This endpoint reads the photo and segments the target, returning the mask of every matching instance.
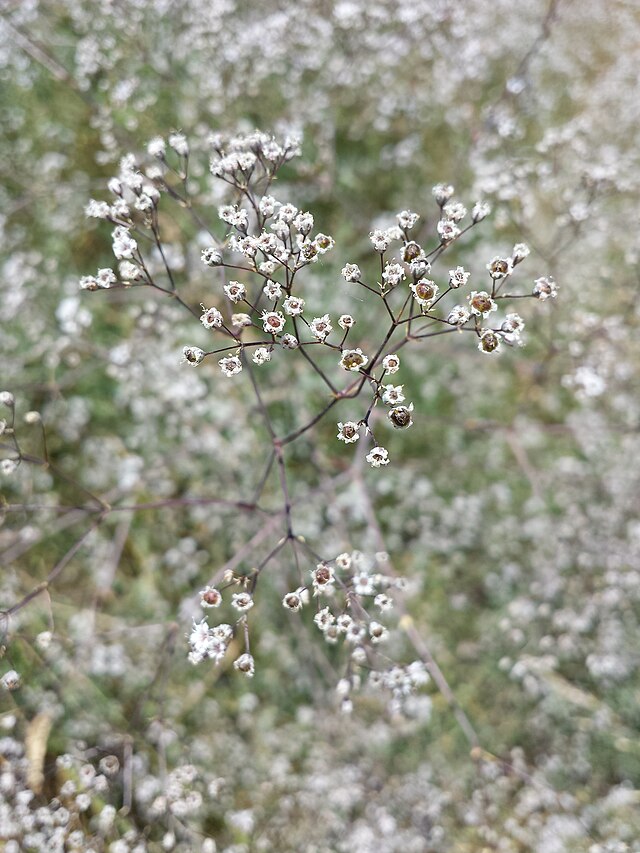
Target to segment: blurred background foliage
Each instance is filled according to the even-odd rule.
[[[42,413],[52,468],[24,464],[2,483],[0,607],[7,610],[40,583],[86,532],[88,536],[50,588],[10,620],[3,665],[21,673],[21,689],[0,695],[5,762],[43,711],[52,721],[43,764],[47,782],[36,803],[50,802],[66,778],[55,758],[67,753],[86,763],[116,753],[122,766],[105,797],[120,811],[112,829],[97,832],[98,798],[78,824],[96,849],[216,849],[230,851],[640,851],[639,641],[640,537],[638,346],[639,10],[634,2],[480,2],[359,0],[245,3],[240,0],[5,2],[0,23],[1,386],[16,396],[17,432],[24,451],[42,458],[42,429],[22,422],[28,410]],[[196,372],[179,365],[180,348],[203,335],[168,302],[130,292],[78,294],[78,276],[112,264],[107,227],[84,218],[86,200],[101,197],[124,152],[142,152],[150,137],[182,129],[193,143],[192,181],[212,228],[219,199],[207,173],[206,135],[255,128],[303,133],[303,154],[275,185],[274,194],[313,212],[319,229],[336,237],[336,249],[308,275],[306,299],[334,315],[356,309],[338,271],[349,260],[376,274],[367,234],[404,207],[421,213],[421,237],[434,233],[437,215],[430,186],[451,181],[465,204],[487,198],[494,213],[446,257],[479,273],[490,258],[526,241],[533,251],[520,276],[554,275],[562,287],[556,304],[533,304],[527,316],[527,346],[491,361],[454,335],[405,352],[402,380],[416,407],[414,430],[389,440],[394,464],[383,472],[352,471],[350,448],[337,448],[332,416],[289,451],[297,527],[322,553],[388,551],[397,570],[410,579],[409,612],[478,733],[482,749],[472,755],[447,701],[431,686],[406,719],[390,718],[377,697],[363,694],[352,718],[340,717],[332,691],[344,665],[339,650],[322,647],[306,614],[296,621],[278,603],[295,576],[286,561],[269,569],[252,615],[256,677],[243,683],[228,665],[189,667],[184,636],[197,612],[197,590],[254,536],[259,541],[239,564],[247,569],[280,533],[262,518],[208,504],[113,512],[91,531],[95,515],[73,507],[96,504],[83,488],[114,506],[187,498],[250,495],[266,464],[265,435],[241,383],[223,382],[207,363]],[[166,210],[161,227],[176,254],[180,291],[190,304],[206,301],[212,289],[198,258],[202,237],[180,211]],[[294,376],[274,370],[267,397],[281,426],[304,422],[325,398],[302,362]],[[202,805],[153,811],[176,770],[193,764]],[[276,479],[268,485],[266,505],[279,506]],[[405,658],[411,650],[399,634],[392,649]],[[47,649],[36,639],[43,630],[53,634]],[[7,789],[3,808],[18,808]]]

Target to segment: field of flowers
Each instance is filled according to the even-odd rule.
[[[6,853],[197,853],[640,853],[640,100],[640,8],[634,0],[492,0],[263,0],[1,0],[0,15],[0,849]]]

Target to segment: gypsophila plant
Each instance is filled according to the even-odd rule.
[[[288,455],[290,447],[328,416],[338,414],[337,438],[377,470],[390,464],[391,456],[386,447],[392,433],[407,431],[421,421],[420,404],[405,397],[399,352],[408,345],[426,347],[432,338],[455,334],[463,345],[474,342],[480,354],[493,356],[522,343],[523,319],[510,308],[515,299],[556,297],[557,286],[551,277],[538,277],[532,285],[522,282],[517,268],[530,251],[518,243],[510,253],[490,259],[483,272],[444,262],[443,256],[490,214],[490,206],[479,200],[469,212],[448,184],[432,188],[438,212],[434,224],[418,232],[419,215],[403,209],[389,227],[370,231],[370,255],[357,264],[342,246],[342,279],[353,295],[351,313],[336,317],[336,295],[342,290],[338,276],[328,289],[308,294],[305,282],[309,270],[336,252],[335,238],[318,230],[312,213],[272,194],[277,175],[300,151],[299,140],[256,132],[233,136],[213,135],[209,138],[211,178],[229,189],[217,211],[221,226],[207,227],[202,201],[192,191],[190,146],[183,133],[150,140],[145,161],[130,153],[122,159],[118,175],[109,180],[110,201],[90,200],[86,215],[111,223],[115,266],[80,278],[82,291],[149,290],[171,297],[207,330],[209,345],[185,344],[182,357],[187,367],[217,368],[216,394],[224,398],[227,379],[243,384],[243,396],[252,397],[265,429],[267,467],[249,503],[257,507],[272,466],[277,472],[282,498],[282,535],[253,568],[223,571],[199,594],[204,609],[223,607],[227,621],[210,625],[208,616],[195,623],[189,638],[189,660],[196,665],[208,659],[219,664],[239,637],[241,650],[233,667],[250,678],[256,669],[250,643],[251,614],[262,573],[278,564],[291,580],[282,606],[292,613],[314,610],[313,620],[327,643],[345,643],[348,668],[338,687],[344,710],[351,709],[351,692],[361,684],[361,670],[369,672],[369,683],[389,688],[394,706],[428,678],[420,660],[404,668],[390,661],[383,650],[389,634],[386,621],[399,581],[378,571],[358,554],[325,555],[296,532]],[[208,242],[199,255],[208,273],[199,310],[183,296],[183,282],[172,261],[172,250],[162,234],[170,203],[187,210]],[[304,364],[317,378],[318,409],[306,420],[298,418],[283,431],[269,401],[269,388],[287,379],[290,364]]]

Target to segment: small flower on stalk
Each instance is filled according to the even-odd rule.
[[[304,602],[303,600],[302,589],[299,589],[294,592],[290,592],[285,595],[282,602],[284,608],[292,612],[298,612],[302,607]]]
[[[232,325],[239,328],[251,326],[252,324],[252,320],[250,316],[246,313],[241,312],[232,314],[231,321]]]
[[[451,310],[447,318],[447,322],[453,325],[461,326],[467,323],[471,317],[470,311],[465,307],[460,305],[456,305]]]
[[[463,219],[467,214],[467,209],[459,202],[449,202],[443,206],[443,214],[450,220],[457,223]]]
[[[223,322],[223,316],[217,308],[213,307],[208,309],[204,309],[200,319],[203,326],[208,329],[221,327]]]
[[[346,281],[351,283],[355,283],[359,281],[361,277],[361,271],[357,264],[353,264],[347,263],[342,269],[341,273],[343,277]]]
[[[312,581],[314,590],[314,595],[332,590],[335,582],[335,576],[333,568],[321,562],[315,569],[311,570]]]
[[[504,337],[506,341],[510,343],[519,341],[521,334],[525,327],[525,324],[522,318],[516,313],[508,313],[501,325],[501,330],[505,333]]]
[[[478,316],[486,317],[492,312],[497,310],[497,304],[486,291],[472,291],[468,298],[471,313]]]
[[[491,211],[491,207],[488,203],[478,201],[474,206],[472,210],[472,220],[475,224],[485,219],[489,215]]]
[[[403,385],[395,386],[391,384],[382,386],[383,390],[382,397],[381,395],[382,402],[388,405],[396,405],[405,401],[405,397],[403,391]]]
[[[399,227],[405,230],[409,230],[414,227],[419,219],[419,215],[408,210],[404,210],[396,215]]]
[[[487,269],[491,277],[495,281],[501,280],[512,273],[513,265],[511,258],[494,257],[487,265]]]
[[[461,232],[457,225],[452,221],[448,219],[443,219],[438,222],[437,227],[437,231],[442,244],[448,244],[457,238]]]
[[[252,358],[252,362],[257,365],[261,365],[271,360],[272,354],[270,350],[264,347],[258,347],[254,352]]]
[[[213,267],[222,264],[222,260],[223,260],[221,252],[215,247],[207,247],[201,251],[201,261],[207,266]]]
[[[555,298],[558,290],[558,286],[552,276],[545,276],[535,280],[532,295],[544,302],[549,298]]]
[[[232,594],[232,606],[240,612],[246,612],[254,606],[254,601],[251,595],[246,592],[241,592]]]
[[[182,362],[186,362],[193,366],[200,364],[205,356],[205,352],[201,348],[186,346],[183,349],[183,355]]]
[[[432,193],[438,205],[442,207],[446,204],[453,195],[454,191],[454,187],[450,185],[442,184],[443,183],[435,185],[432,189]]]
[[[453,270],[449,270],[449,286],[455,289],[460,287],[466,285],[470,276],[470,273],[466,271],[463,267],[459,266]]]
[[[329,607],[325,607],[316,614],[314,618],[315,623],[322,632],[327,632],[330,627],[333,626],[336,620],[334,616],[330,611]]]
[[[234,668],[246,675],[248,677],[253,677],[255,672],[255,665],[253,656],[248,653],[243,653],[234,663]]]
[[[270,311],[263,311],[261,317],[263,324],[263,328],[266,333],[275,335],[281,332],[285,325],[285,317],[280,312]]]
[[[280,341],[283,348],[292,350],[298,348],[299,344],[298,339],[294,335],[290,334],[286,334],[282,336],[281,341]]]
[[[395,354],[389,354],[383,358],[382,364],[386,372],[390,374],[395,374],[399,370],[400,366],[400,361],[399,357]]]
[[[397,406],[389,410],[388,417],[395,429],[404,429],[410,427],[413,423],[411,416],[411,412],[413,411],[413,405],[412,403],[408,406]]]
[[[392,609],[393,605],[393,601],[389,596],[384,593],[380,593],[374,597],[374,605],[382,612],[386,612]]]
[[[388,451],[384,448],[380,447],[375,447],[367,454],[366,459],[372,467],[377,468],[388,465],[389,463]]]
[[[244,284],[236,281],[231,281],[223,287],[224,291],[229,299],[234,303],[236,303],[244,299],[246,295],[246,289]]]
[[[499,350],[501,342],[500,336],[492,330],[486,330],[481,335],[478,345],[478,349],[483,353],[490,354],[497,352]]]
[[[525,259],[530,255],[530,249],[525,243],[519,243],[514,245],[512,252],[512,258],[511,258],[513,266],[514,266],[521,262]]]
[[[338,431],[337,438],[347,444],[356,442],[360,438],[358,422],[345,422],[347,423],[338,422]]]
[[[323,254],[333,248],[335,244],[334,240],[331,236],[320,233],[315,236],[314,243],[317,249],[318,253]]]
[[[14,670],[9,670],[0,679],[0,686],[8,691],[15,691],[21,686],[21,678],[18,672]]]
[[[381,254],[385,252],[391,243],[391,239],[388,232],[377,229],[370,233],[370,240],[374,249]]]
[[[391,287],[396,286],[399,282],[405,278],[405,272],[403,267],[397,263],[387,263],[383,272],[382,273],[382,278],[385,285]]]
[[[305,303],[303,299],[295,296],[288,296],[283,303],[283,307],[286,313],[291,316],[302,315]]]
[[[223,374],[228,377],[232,377],[240,373],[243,369],[241,359],[237,356],[231,356],[220,359],[218,363]]]
[[[388,637],[388,629],[380,623],[372,620],[369,624],[369,631],[372,643],[377,644],[386,641]]]
[[[438,292],[438,286],[432,281],[428,279],[420,279],[419,281],[411,283],[410,287],[418,304],[424,307],[430,307]]]
[[[357,372],[368,364],[368,357],[363,353],[361,349],[358,348],[354,349],[344,350],[340,360],[340,364],[345,370]]]
[[[114,272],[111,268],[102,268],[97,271],[95,278],[98,287],[104,289],[109,289],[113,284],[117,283],[117,278]]]
[[[215,608],[221,605],[222,599],[221,593],[215,587],[207,586],[199,592],[200,598],[200,603],[203,608]]]
[[[321,317],[314,318],[310,324],[310,330],[314,337],[323,342],[327,336],[332,332],[332,326],[328,314],[325,314]]]
[[[355,325],[356,321],[352,316],[347,314],[342,314],[338,321],[338,325],[344,330],[350,329]]]
[[[280,283],[272,280],[267,280],[263,288],[263,293],[270,299],[274,300],[279,299],[282,294],[282,287]]]
[[[336,566],[344,571],[346,571],[351,567],[352,559],[350,554],[345,552],[337,556],[335,560]]]

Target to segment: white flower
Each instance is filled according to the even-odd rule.
[[[488,263],[486,267],[491,277],[495,281],[500,280],[511,274],[513,267],[513,263],[511,258],[503,258],[496,256]]]
[[[341,272],[343,277],[347,282],[354,283],[359,281],[361,277],[361,271],[358,265],[349,263],[347,263],[343,268]]]
[[[557,296],[558,286],[552,276],[545,276],[535,280],[532,294],[543,302],[549,298],[554,298]]]
[[[135,281],[140,279],[143,277],[143,273],[141,269],[133,263],[126,260],[124,260],[119,263],[119,270],[120,278],[124,281]]]
[[[278,218],[287,223],[292,223],[298,212],[298,209],[294,205],[290,203],[286,203],[279,208],[278,214]]]
[[[297,316],[303,313],[305,303],[303,299],[295,296],[289,296],[284,300],[283,305],[284,311],[291,316]]]
[[[389,354],[383,358],[382,364],[386,372],[390,374],[395,374],[399,370],[400,366],[400,361],[399,357],[395,354]]]
[[[312,582],[314,590],[314,595],[332,590],[335,582],[335,574],[333,568],[324,563],[316,565],[316,568],[311,570]]]
[[[371,621],[369,624],[369,633],[373,644],[377,644],[386,641],[388,638],[388,629],[380,623],[376,621]]]
[[[314,618],[315,623],[321,631],[326,632],[335,622],[335,618],[328,607],[325,607],[316,614]]]
[[[471,314],[469,310],[465,307],[460,305],[456,305],[451,310],[447,318],[447,322],[453,325],[463,325],[469,321]]]
[[[525,259],[530,255],[530,249],[525,243],[519,243],[514,245],[512,252],[512,262],[514,266],[519,263]]]
[[[454,269],[449,271],[449,286],[453,289],[466,285],[470,275],[463,267],[459,266]]]
[[[368,363],[368,357],[363,353],[361,349],[358,348],[354,349],[348,349],[343,351],[342,356],[340,360],[340,364],[345,370],[357,372]]]
[[[419,219],[419,215],[408,210],[404,210],[396,215],[399,226],[404,230],[408,230],[414,227]]]
[[[17,470],[18,466],[18,462],[12,459],[4,459],[0,461],[0,472],[4,475],[9,476],[13,474]]]
[[[382,278],[385,284],[391,287],[396,286],[399,282],[405,278],[405,273],[404,269],[400,264],[387,262],[384,270],[382,273]]]
[[[0,680],[0,684],[6,691],[13,691],[19,688],[21,683],[21,678],[17,671],[14,670],[10,670],[4,674]]]
[[[164,158],[166,150],[166,145],[164,139],[158,136],[150,140],[147,145],[147,153],[152,157],[160,159]]]
[[[353,620],[345,632],[345,637],[346,641],[354,645],[359,644],[366,638],[366,630],[365,626]]]
[[[380,253],[384,253],[387,249],[391,242],[391,239],[387,232],[377,229],[370,233],[370,240],[374,249]]]
[[[108,203],[104,201],[99,201],[91,199],[85,207],[84,211],[86,216],[89,218],[94,218],[107,219],[110,213],[110,207]]]
[[[179,155],[185,157],[189,155],[189,148],[187,140],[184,134],[176,132],[169,134],[168,141],[171,148]]]
[[[438,286],[432,281],[424,278],[410,284],[410,288],[414,295],[414,297],[418,304],[424,307],[430,307],[434,300],[438,292]]]
[[[131,259],[137,249],[137,243],[135,239],[131,237],[128,229],[120,226],[112,231],[113,245],[113,253],[118,260],[127,259]]]
[[[335,243],[334,239],[330,236],[319,232],[316,236],[313,242],[319,254],[323,254],[325,253],[334,247]]]
[[[344,330],[350,329],[354,326],[356,321],[352,316],[347,314],[342,314],[338,321],[338,325]]]
[[[183,355],[182,362],[186,362],[193,366],[195,366],[201,363],[206,353],[198,347],[185,346],[183,349]]]
[[[215,587],[207,586],[199,592],[200,598],[200,603],[203,608],[218,608],[222,602],[222,595]]]
[[[284,608],[292,612],[297,612],[303,607],[303,600],[299,590],[294,592],[289,592],[283,597],[282,603]]]
[[[270,361],[272,354],[270,350],[264,347],[259,347],[255,349],[252,357],[252,361],[257,365],[261,365],[265,363]]]
[[[281,341],[280,341],[283,348],[292,350],[297,348],[299,345],[298,339],[294,335],[290,334],[286,334],[282,336]]]
[[[222,254],[216,247],[208,247],[201,251],[201,259],[204,264],[211,267],[219,265],[222,263]]]
[[[234,663],[234,668],[246,675],[248,677],[253,677],[255,672],[255,665],[253,656],[248,653],[243,653]]]
[[[483,353],[490,354],[498,352],[501,344],[500,336],[491,330],[486,330],[481,335],[478,345],[478,349]]]
[[[453,221],[446,219],[441,219],[437,225],[437,231],[443,244],[451,242],[457,238],[461,233],[459,228]]]
[[[391,598],[384,593],[380,593],[375,596],[374,600],[374,604],[381,612],[385,612],[390,610],[393,606],[393,602]]]
[[[432,193],[436,201],[440,207],[447,203],[454,193],[454,187],[450,185],[442,184],[443,183],[435,185],[432,189]]]
[[[449,202],[443,206],[443,213],[448,219],[456,223],[462,220],[467,215],[467,210],[460,202]]]
[[[244,299],[246,292],[245,284],[235,281],[230,281],[229,283],[223,286],[224,291],[228,298],[234,303],[236,303]]]
[[[518,313],[510,313],[506,315],[500,329],[508,336],[512,336],[514,338],[518,338],[525,327],[525,323]]]
[[[279,204],[273,196],[263,196],[259,202],[259,209],[262,215],[266,217],[272,216],[275,211],[277,205]]]
[[[403,391],[403,385],[395,386],[390,384],[382,386],[383,389],[382,398],[383,403],[390,405],[395,405],[404,402],[405,398]]]
[[[261,317],[263,324],[263,328],[265,332],[270,334],[275,335],[281,332],[285,324],[285,317],[280,312],[272,311],[263,311]]]
[[[410,427],[413,423],[411,416],[411,412],[413,411],[413,404],[411,403],[408,407],[403,405],[397,406],[388,411],[388,417],[395,429],[404,429]]]
[[[231,377],[240,373],[243,369],[241,359],[237,356],[231,356],[220,359],[218,363],[223,374],[228,377]]]
[[[245,232],[248,225],[248,214],[246,210],[237,207],[237,205],[226,205],[219,208],[218,213],[220,219],[235,227],[239,230]]]
[[[345,552],[337,556],[335,560],[336,566],[342,570],[346,571],[350,568],[352,561],[351,555]]]
[[[310,324],[310,330],[314,337],[323,342],[327,336],[331,333],[332,327],[328,313],[322,316],[313,319]]]
[[[14,395],[10,392],[6,391],[2,391],[0,394],[0,404],[4,405],[10,408],[13,408],[15,401]]]
[[[389,463],[388,452],[384,447],[375,447],[367,454],[366,459],[372,467],[377,468],[385,466]]]
[[[486,291],[472,291],[468,298],[471,313],[477,316],[487,317],[492,312],[497,310],[497,304]]]
[[[474,223],[480,222],[490,214],[491,208],[489,204],[485,202],[477,201],[472,210],[472,219]]]
[[[272,280],[268,280],[265,284],[263,288],[263,293],[270,299],[278,299],[282,294],[282,287],[280,283]]]
[[[238,327],[247,327],[252,325],[252,321],[250,315],[246,313],[241,312],[232,314],[231,318],[231,322],[233,326]]]
[[[359,427],[358,423],[350,421],[345,423],[339,422],[338,425],[338,431],[337,438],[347,444],[356,442],[360,438],[359,431]]]
[[[194,621],[192,630],[189,636],[189,643],[194,651],[201,654],[205,654],[207,651],[211,635],[209,626],[206,619],[202,619],[198,624]]]
[[[369,596],[375,594],[375,589],[372,578],[366,570],[362,570],[353,575],[354,592],[358,595],[365,596],[363,595]]]
[[[203,326],[208,329],[221,327],[223,322],[223,316],[217,308],[212,307],[208,309],[203,309],[203,313],[200,318],[200,320]]]
[[[241,612],[246,612],[254,606],[254,601],[251,595],[247,592],[233,593],[231,603],[234,608]]]
[[[94,276],[82,276],[79,281],[79,289],[89,291],[96,291],[98,288],[98,284]]]

